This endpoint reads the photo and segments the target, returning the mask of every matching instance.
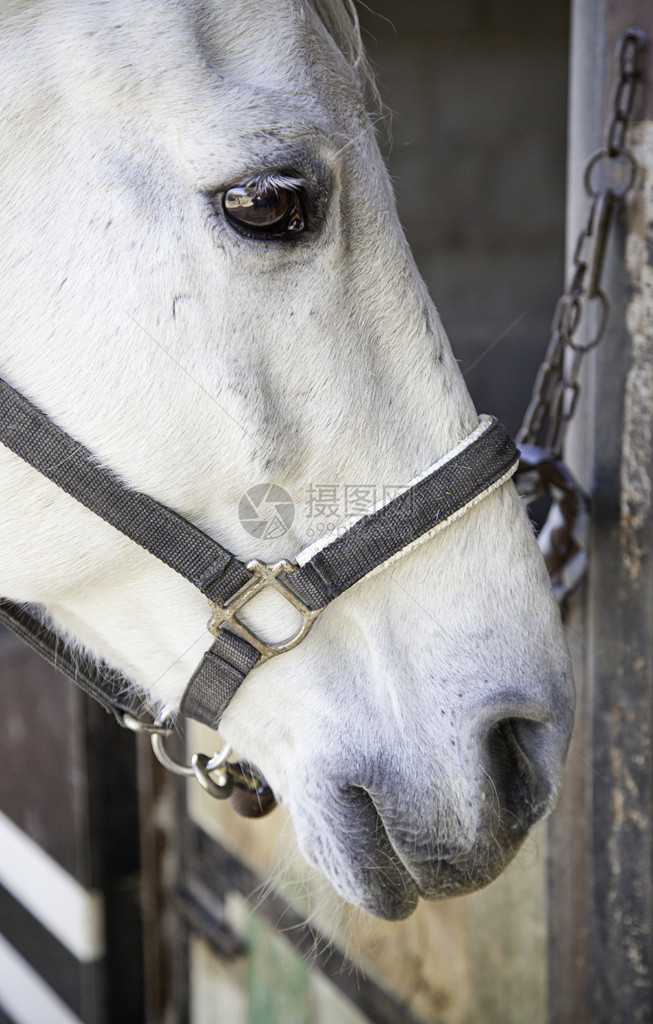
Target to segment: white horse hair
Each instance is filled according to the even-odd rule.
[[[85,0],[5,0],[1,17],[3,142],[0,170],[3,298],[0,304],[0,373],[129,484],[175,509],[245,560],[292,558],[307,544],[312,520],[303,513],[310,485],[404,484],[474,430],[477,417],[438,318],[399,227],[390,183],[361,94],[370,83],[351,7],[335,0]],[[225,739],[260,768],[291,814],[301,850],[346,900],[389,919],[407,915],[419,900],[473,890],[493,879],[555,800],[571,728],[574,693],[559,616],[532,530],[513,486],[505,485],[444,532],[374,577],[363,580],[326,610],[303,645],[253,671],[229,706],[222,729]],[[206,600],[187,583],[0,446],[0,595],[38,606],[69,639],[122,671],[147,693],[152,706],[176,709],[190,675],[209,644]],[[307,226],[292,239],[247,236],[227,219],[221,202],[226,189],[266,181],[299,190]],[[270,480],[284,487],[298,506],[293,526],[283,536],[256,541],[240,525],[238,503],[249,487]],[[271,635],[284,634],[288,609],[263,596],[249,617]]]

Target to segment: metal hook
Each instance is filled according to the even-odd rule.
[[[211,777],[209,766],[211,762],[207,755],[200,753],[194,753],[191,759],[192,770],[200,785],[213,797],[217,799],[228,799],[232,793],[234,781],[232,773],[226,759],[220,769],[212,769],[219,772],[216,779]]]

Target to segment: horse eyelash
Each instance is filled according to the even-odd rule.
[[[271,189],[276,191],[287,190],[297,192],[306,186],[306,180],[298,177],[289,175],[274,171],[260,173],[250,178],[244,182],[244,187],[253,187],[260,191]]]

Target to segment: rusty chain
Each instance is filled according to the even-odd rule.
[[[615,90],[612,117],[607,127],[604,146],[591,155],[584,172],[584,185],[590,200],[587,223],[579,235],[573,258],[573,272],[570,284],[557,303],[553,319],[551,338],[535,381],[533,393],[517,438],[518,443],[541,444],[556,458],[560,458],[568,425],[576,410],[580,388],[578,380],[583,356],[600,343],[606,331],[610,308],[608,299],[601,286],[607,243],[617,210],[635,180],[637,168],[635,158],[625,144],[625,138],[632,116],[637,81],[641,74],[645,42],[644,32],[631,27],[622,37],[617,58],[619,75]],[[582,320],[593,303],[599,322],[588,341],[581,343],[576,336]]]
[[[549,343],[535,380],[532,396],[516,439],[522,454],[517,480],[518,488],[526,504],[531,506],[544,497],[550,500],[551,508],[538,537],[557,598],[562,602],[581,580],[586,568],[589,523],[588,500],[561,459],[567,428],[576,411],[580,392],[579,375],[584,356],[600,343],[606,332],[611,304],[601,286],[607,245],[616,214],[637,176],[637,162],[624,141],[632,118],[637,83],[641,75],[647,36],[638,28],[630,27],[622,37],[617,54],[618,74],[610,120],[607,126],[604,145],[590,156],[582,179],[590,202],[587,220],[575,246],[571,282],[556,304]],[[582,341],[577,335],[583,318],[589,319],[594,314],[588,340]]]

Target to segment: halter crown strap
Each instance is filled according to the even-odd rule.
[[[271,567],[255,561],[246,566],[228,550],[172,510],[147,495],[127,487],[111,471],[100,465],[89,450],[74,440],[16,390],[0,379],[0,442],[85,506],[194,584],[213,604],[216,639],[190,680],[181,702],[181,713],[215,727],[248,672],[271,655],[290,649],[304,636],[318,611],[354,584],[446,526],[513,475],[520,455],[504,428],[495,418],[484,416],[474,432],[399,495],[375,511],[344,524],[343,528],[300,554],[297,565],[286,562]],[[30,614],[9,601],[0,599],[0,620],[121,718],[123,712],[136,713],[141,702],[122,676],[101,663],[71,653],[64,641]],[[237,619],[236,610],[263,587],[272,584],[302,612],[303,625],[290,641],[266,646]]]

